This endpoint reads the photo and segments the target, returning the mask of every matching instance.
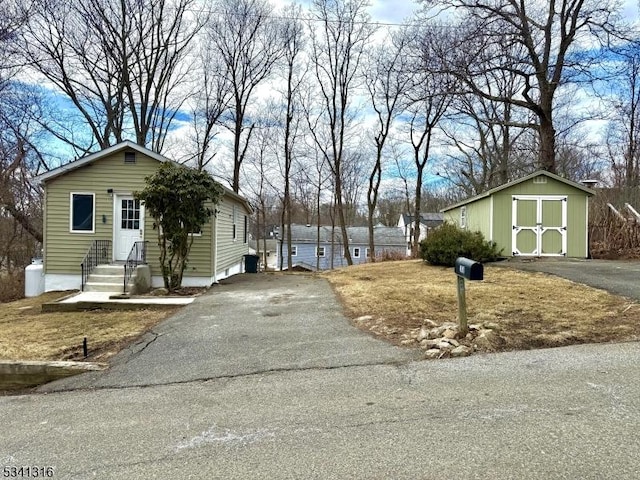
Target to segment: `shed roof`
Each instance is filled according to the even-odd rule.
[[[590,196],[596,194],[590,189],[577,183],[547,171],[539,170],[528,175],[516,180],[507,183],[489,190],[481,194],[477,195],[442,209],[441,212],[445,212],[459,207],[465,205],[472,203],[481,199],[489,197],[495,193],[504,190],[542,175],[560,182],[577,189]]]
[[[176,165],[180,164],[164,156],[128,140],[122,142],[99,151],[80,158],[35,177],[34,180],[39,183],[43,183],[52,180],[65,174],[121,151],[126,150],[133,150],[162,163],[167,162],[175,163]],[[253,212],[253,209],[246,199],[232,190],[222,185],[225,195],[235,199],[244,204],[248,212]]]

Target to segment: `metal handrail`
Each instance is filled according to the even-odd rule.
[[[124,280],[123,293],[127,293],[127,287],[130,280],[138,265],[142,265],[147,264],[146,257],[146,253],[148,241],[135,241],[124,265]]]
[[[97,265],[107,263],[109,263],[111,259],[111,240],[93,240],[93,241],[81,264],[82,279],[81,280],[81,291],[84,291],[84,287],[90,275]]]

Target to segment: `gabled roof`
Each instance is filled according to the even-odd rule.
[[[441,212],[445,212],[461,206],[469,204],[484,198],[486,198],[500,191],[504,190],[542,175],[565,184],[581,191],[588,195],[592,196],[596,193],[588,188],[577,183],[547,171],[539,170],[524,177],[507,183],[489,190],[483,193],[452,205],[442,209]]]
[[[133,150],[161,162],[173,162],[170,159],[128,140],[120,143],[78,159],[37,176],[35,180],[39,183],[45,182],[89,164],[123,150]]]
[[[78,159],[37,176],[33,179],[40,184],[63,175],[69,172],[109,156],[120,151],[127,150],[133,150],[146,156],[162,163],[167,162],[171,162],[180,165],[180,164],[164,156],[128,140],[126,140],[120,143]],[[253,209],[246,199],[232,190],[222,185],[225,195],[235,199],[243,204],[246,208],[250,215],[253,213]]]
[[[441,225],[444,221],[444,214],[437,212],[425,212],[420,215],[421,220],[420,223],[429,227],[433,227]],[[413,224],[414,220],[414,216],[407,214],[402,214],[403,220],[405,225]]]
[[[404,246],[406,242],[403,230],[397,227],[374,226],[374,240],[376,245],[385,246]],[[309,225],[291,224],[291,230],[292,242],[301,243],[311,243],[315,244],[318,240],[318,225]],[[368,227],[347,227],[347,231],[350,244],[361,245],[367,245],[369,241],[369,236]],[[342,233],[340,227],[320,226],[320,243],[330,243],[333,236],[333,242],[342,243]],[[286,235],[282,237],[286,241]]]

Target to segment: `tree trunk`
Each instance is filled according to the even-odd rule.
[[[367,195],[368,207],[368,219],[369,241],[369,259],[373,262],[375,258],[374,218],[377,205],[379,188],[381,181],[382,144],[377,146],[376,158],[376,162],[369,178],[369,186]]]
[[[336,198],[339,220],[340,225],[343,238],[344,252],[348,267],[349,266],[353,265],[353,262],[349,248],[349,241],[346,220],[344,211],[344,207],[342,197],[342,187],[341,182],[338,175],[336,175],[336,183],[335,187],[336,191]]]
[[[540,119],[539,134],[540,140],[539,163],[539,168],[552,173],[556,173],[555,152],[555,130],[551,118],[546,116],[541,116]]]

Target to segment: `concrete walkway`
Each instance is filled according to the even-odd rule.
[[[306,275],[243,274],[227,279],[152,331],[113,359],[110,371],[83,375],[42,386],[41,391],[82,388],[160,385],[268,372],[393,363],[401,363],[419,357],[419,351],[398,348],[364,333],[353,326],[345,318],[332,290],[326,280]]]
[[[194,297],[146,297],[138,296],[127,299],[119,298],[109,298],[121,294],[121,292],[81,292],[76,295],[64,299],[59,303],[78,303],[82,302],[101,303],[117,303],[132,304],[155,305],[188,305],[194,301]]]

